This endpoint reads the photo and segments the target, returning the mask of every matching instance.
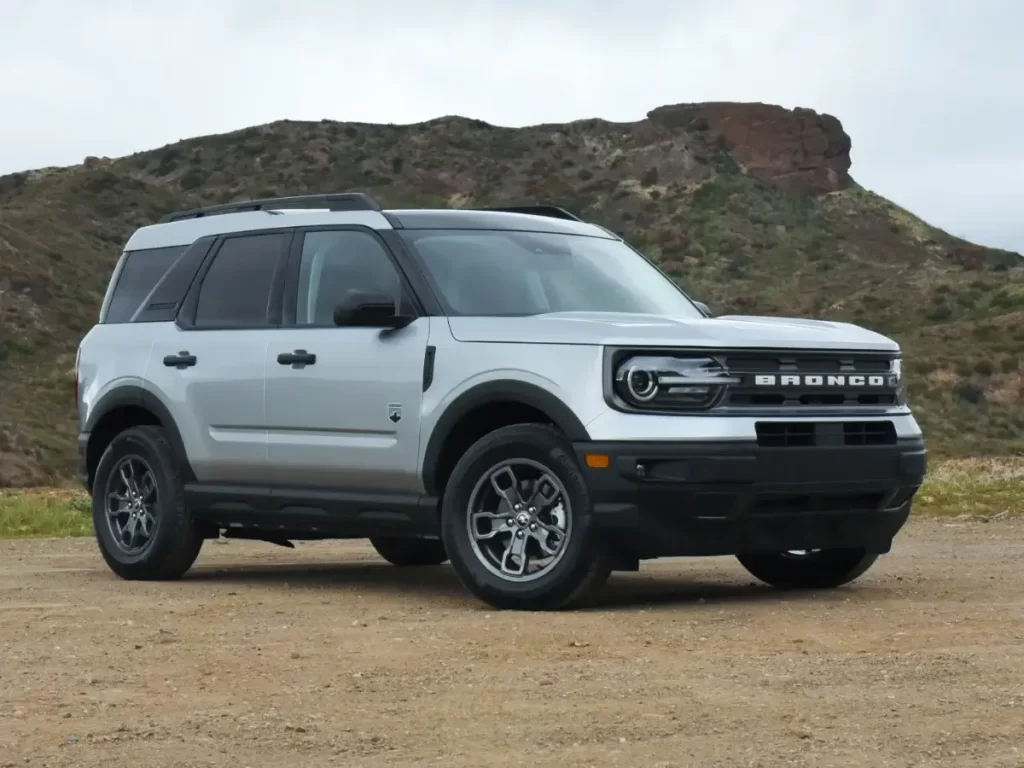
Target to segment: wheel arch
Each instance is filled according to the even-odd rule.
[[[104,451],[117,434],[131,427],[147,424],[162,427],[174,453],[176,462],[180,468],[186,481],[194,481],[195,477],[190,465],[180,432],[167,406],[153,393],[137,385],[125,385],[116,388],[105,394],[92,410],[83,432],[86,437],[84,476],[86,487],[91,491],[97,467]]]
[[[535,384],[514,380],[499,380],[478,384],[460,395],[450,403],[436,423],[427,442],[422,467],[423,487],[430,496],[440,496],[447,478],[458,459],[475,440],[495,429],[515,423],[547,423],[558,429],[571,441],[587,441],[591,438],[584,425],[570,407],[557,396]]]

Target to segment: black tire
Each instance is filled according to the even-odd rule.
[[[543,425],[523,424],[501,428],[483,437],[468,449],[456,465],[446,486],[442,502],[442,538],[454,570],[462,584],[477,597],[495,608],[519,610],[557,610],[579,603],[592,590],[600,586],[610,575],[609,562],[601,542],[593,530],[590,496],[569,444],[558,430]],[[477,554],[471,541],[469,501],[474,489],[490,469],[508,460],[524,460],[536,463],[555,476],[564,488],[570,508],[563,514],[571,521],[568,535],[561,545],[560,554],[547,571],[531,581],[511,581],[490,570]]]
[[[372,537],[370,541],[377,553],[388,562],[396,566],[405,567],[435,566],[446,562],[448,558],[442,541],[435,539],[409,538]]]
[[[827,549],[796,556],[779,553],[759,553],[739,555],[738,560],[753,576],[770,585],[786,589],[830,589],[849,583],[863,575],[879,557],[861,548]]]
[[[197,559],[204,540],[185,508],[182,477],[174,459],[174,453],[161,428],[154,426],[136,426],[128,429],[116,436],[107,447],[98,464],[93,486],[93,517],[95,534],[100,551],[109,568],[121,578],[129,580],[174,580],[184,575]],[[148,542],[137,551],[127,551],[119,545],[108,521],[107,495],[119,480],[112,475],[128,460],[135,456],[150,470],[155,483],[155,498],[151,506],[155,519]]]

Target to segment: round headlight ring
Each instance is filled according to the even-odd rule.
[[[625,383],[630,396],[638,402],[643,403],[653,400],[659,390],[657,374],[651,370],[639,367],[632,367],[627,370],[625,377]]]

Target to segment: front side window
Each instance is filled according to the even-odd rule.
[[[286,233],[233,237],[225,240],[215,255],[200,287],[195,322],[197,327],[243,328],[264,326],[268,321],[268,308],[277,267],[286,257],[291,235]]]
[[[399,230],[401,236],[418,256],[451,314],[477,316],[524,316],[558,312],[593,312],[638,313],[701,318],[701,313],[673,283],[622,241],[579,235],[489,230]]]
[[[305,233],[300,263],[296,309],[296,324],[310,326],[334,326],[334,312],[352,293],[368,293],[385,294],[398,302],[401,297],[401,280],[399,274],[381,243],[369,233],[351,230],[325,230]]]

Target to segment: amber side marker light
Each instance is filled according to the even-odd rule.
[[[591,468],[599,468],[597,469],[608,468],[610,465],[610,457],[606,454],[586,454],[585,459],[586,465]]]

